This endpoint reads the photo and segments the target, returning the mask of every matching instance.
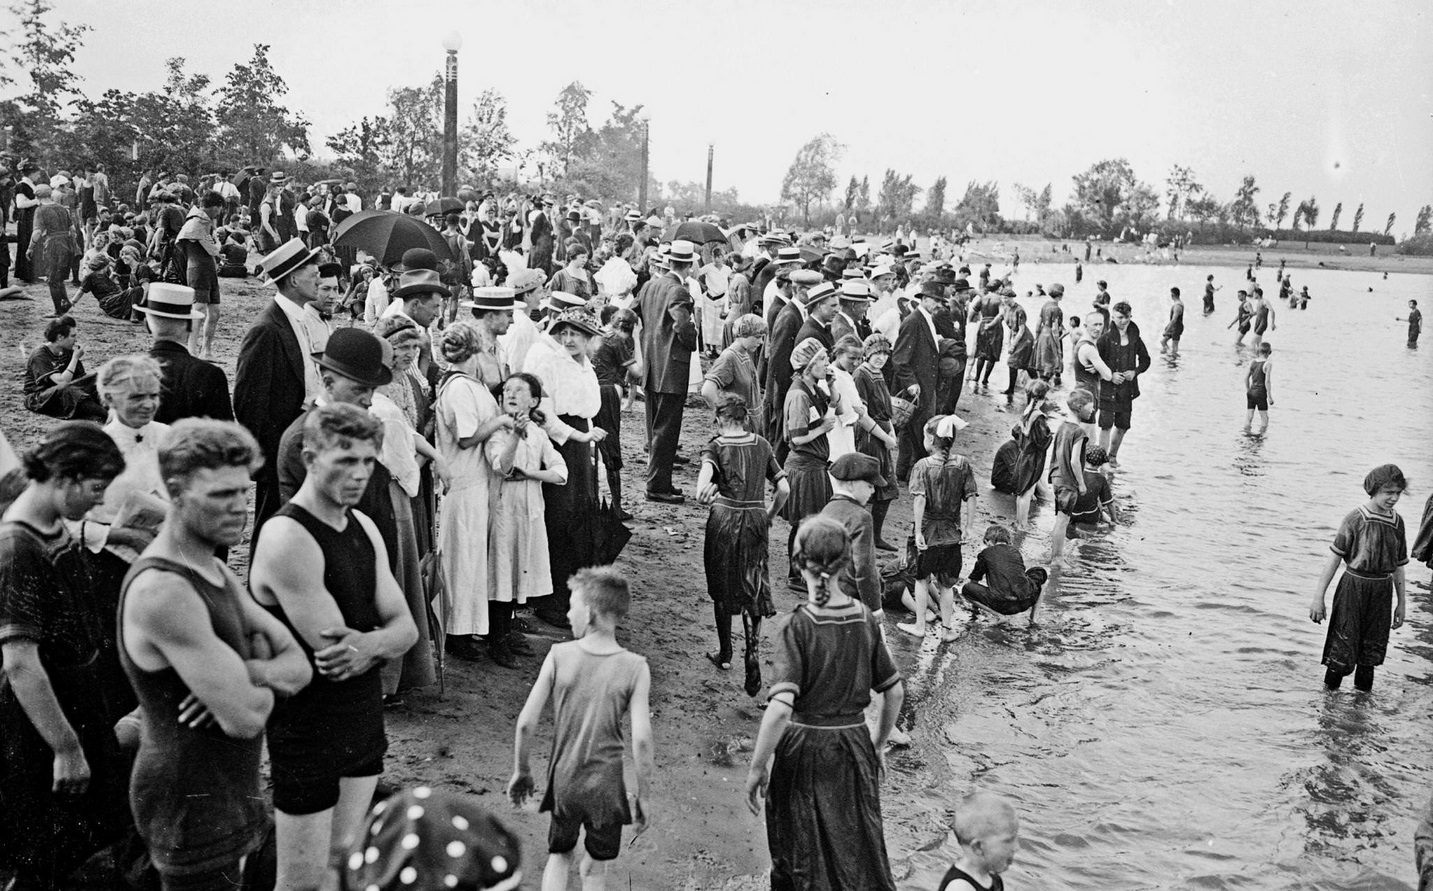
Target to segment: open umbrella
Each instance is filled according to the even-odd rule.
[[[344,220],[335,230],[334,247],[351,247],[365,251],[377,259],[380,265],[390,267],[399,264],[405,251],[414,248],[426,248],[433,251],[440,261],[453,259],[447,243],[438,231],[421,219],[392,211],[371,210],[358,213]]]
[[[678,226],[672,236],[672,240],[686,240],[696,244],[703,244],[711,242],[727,242],[727,237],[719,227],[708,222],[694,221],[685,221]]]
[[[441,197],[427,204],[424,212],[426,216],[444,215],[450,212],[462,212],[465,208],[465,204],[457,198],[451,197]]]

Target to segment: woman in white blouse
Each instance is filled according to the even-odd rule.
[[[94,552],[104,548],[127,563],[132,561],[153,537],[167,507],[168,496],[158,468],[158,449],[168,436],[170,427],[154,420],[159,408],[162,370],[158,362],[149,356],[136,354],[114,357],[101,366],[96,379],[97,393],[110,414],[103,429],[118,446],[125,459],[125,469],[111,484],[102,503],[90,511],[82,528],[84,542]]]
[[[601,406],[600,386],[589,358],[589,342],[600,333],[597,318],[585,310],[567,310],[555,317],[547,333],[538,337],[528,352],[522,370],[540,379],[544,393],[539,407],[544,419],[544,428],[551,437],[569,470],[566,485],[544,485],[545,523],[548,534],[553,596],[535,600],[534,612],[542,620],[561,629],[569,626],[566,616],[570,598],[566,582],[577,569],[593,564],[592,555],[579,542],[590,537],[575,534],[590,524],[597,505],[597,476],[593,444],[606,439],[606,431],[591,425]]]

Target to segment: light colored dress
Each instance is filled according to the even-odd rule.
[[[553,590],[544,507],[543,484],[531,478],[507,479],[498,473],[499,460],[518,433],[501,429],[489,439],[484,449],[493,472],[488,523],[489,600],[524,603],[529,599],[548,596]],[[526,471],[545,469],[557,471],[565,482],[567,475],[567,465],[547,434],[535,424],[529,424],[524,430],[513,457],[513,467]]]
[[[490,488],[493,474],[482,447],[459,448],[458,440],[475,435],[481,426],[498,415],[498,406],[491,393],[471,376],[456,373],[441,386],[436,406],[438,448],[449,466],[452,482],[441,504],[438,542],[449,603],[445,624],[446,633],[453,635],[485,635],[489,632],[487,603],[490,580],[487,549]]]
[[[834,461],[841,456],[856,452],[856,428],[861,413],[865,408],[858,389],[851,374],[833,365],[831,372],[831,389],[837,420],[836,426],[827,434],[830,450],[830,460]]]

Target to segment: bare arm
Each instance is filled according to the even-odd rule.
[[[746,784],[747,804],[752,813],[759,816],[767,793],[771,760],[775,749],[790,722],[793,709],[794,694],[785,691],[776,695],[768,702],[754,748]]]
[[[644,663],[640,671],[634,687],[629,706],[630,711],[636,781],[637,822],[639,830],[650,822],[649,794],[649,782],[654,770],[654,746],[650,718],[649,700],[650,692],[650,668]]]
[[[925,507],[926,497],[922,494],[913,496],[913,515],[914,525],[913,529],[917,548],[923,550],[925,546],[925,539],[923,531],[923,518]]]
[[[1325,597],[1326,591],[1343,559],[1339,554],[1330,554],[1316,586],[1316,592],[1310,607],[1310,619],[1316,623],[1321,623],[1326,615],[1325,604]]]
[[[903,682],[898,682],[884,693],[881,712],[873,743],[878,753],[882,751],[896,722],[904,697],[904,687]]]
[[[780,514],[789,498],[791,490],[788,480],[784,476],[776,482],[776,490],[774,499],[771,507],[768,512],[768,522]]]
[[[550,650],[516,722],[514,748],[514,771],[507,788],[507,793],[514,804],[520,806],[534,790],[529,760],[530,741],[539,723],[555,679],[555,666]]]
[[[54,754],[52,791],[82,793],[88,786],[90,770],[77,735],[62,711],[47,673],[40,661],[37,642],[28,640],[11,640],[0,646],[0,652],[3,656],[3,673],[24,713]]]

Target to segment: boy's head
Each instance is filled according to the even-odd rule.
[[[966,856],[988,873],[999,874],[1009,868],[1018,847],[1018,818],[1012,805],[1003,798],[989,793],[974,792],[965,796],[959,804],[950,827]]]
[[[860,453],[849,453],[837,459],[832,465],[829,472],[832,479],[833,491],[839,495],[844,495],[863,505],[869,502],[877,487],[885,485],[885,480],[880,473],[879,462],[873,457]]]
[[[987,545],[1004,544],[1010,544],[1012,539],[1010,532],[1006,527],[1000,524],[991,524],[987,529],[984,535],[984,541]]]
[[[1095,469],[1104,466],[1108,461],[1108,454],[1106,449],[1100,446],[1090,446],[1086,449],[1085,456],[1085,466]]]
[[[1094,397],[1089,390],[1082,388],[1077,388],[1068,395],[1066,404],[1069,410],[1082,421],[1087,421],[1094,415]]]
[[[1415,299],[1409,299],[1408,305],[1410,309],[1416,309],[1418,305],[1418,301]]]
[[[1271,343],[1265,341],[1260,344],[1259,351],[1259,355],[1262,357],[1268,357],[1272,351]]]
[[[572,594],[568,614],[574,637],[581,637],[593,626],[610,631],[627,616],[630,605],[630,587],[624,575],[613,566],[589,567],[580,570],[570,579],[568,584]]]

